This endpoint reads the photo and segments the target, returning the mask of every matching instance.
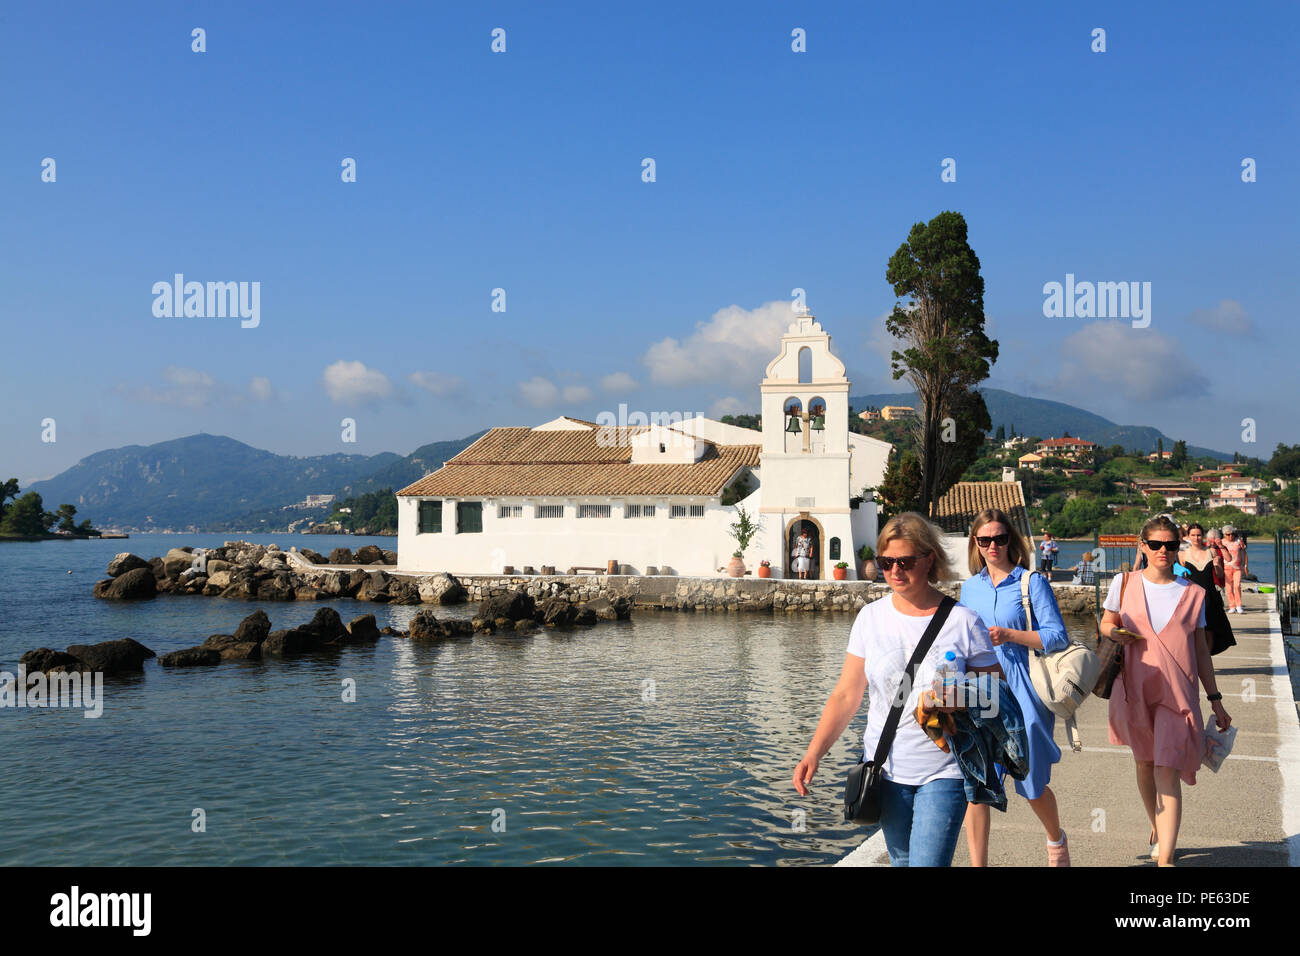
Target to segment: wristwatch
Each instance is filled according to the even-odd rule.
[[[1212,702],[1217,702],[1222,701],[1224,695],[1220,692],[1215,692],[1217,693],[1207,695],[1207,701]]]

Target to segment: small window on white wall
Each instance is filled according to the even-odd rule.
[[[498,506],[498,518],[502,519],[509,518],[517,518],[522,516],[522,505],[503,505]]]
[[[651,504],[627,504],[625,508],[625,518],[653,518],[655,515],[655,505]]]
[[[536,509],[536,517],[540,519],[549,518],[564,518],[564,505],[538,505]]]
[[[578,518],[609,518],[611,513],[611,506],[607,504],[580,504],[578,508]]]

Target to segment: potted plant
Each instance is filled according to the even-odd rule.
[[[760,563],[758,571],[758,578],[771,578],[771,565],[770,560],[764,559]]]
[[[873,548],[868,545],[863,545],[858,552],[858,557],[862,563],[861,566],[860,576],[862,580],[872,581],[876,580],[878,569],[874,560],[875,554]]]
[[[833,572],[833,576],[835,580],[843,580],[846,578],[848,563],[844,561],[840,561],[834,565]]]
[[[746,571],[742,555],[759,531],[759,525],[746,511],[742,505],[736,505],[737,521],[729,526],[729,532],[736,540],[739,547],[734,553],[726,569],[728,575],[732,577],[742,577]]]

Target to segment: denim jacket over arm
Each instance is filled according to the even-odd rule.
[[[1029,770],[1029,742],[1022,711],[1005,680],[997,680],[995,697],[987,708],[980,707],[976,681],[983,676],[987,693],[989,675],[969,675],[959,682],[969,706],[953,713],[955,733],[946,737],[950,748],[963,775],[968,803],[989,804],[1004,812],[1007,807],[1007,798],[995,764],[1000,764],[1017,780],[1024,780]]]

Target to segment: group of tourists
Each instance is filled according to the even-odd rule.
[[[840,677],[826,704],[808,750],[794,771],[793,787],[804,796],[820,761],[858,712],[867,688],[871,687],[863,754],[870,761],[883,735],[894,734],[882,764],[879,820],[892,866],[950,866],[964,823],[972,866],[987,866],[992,806],[1006,809],[1002,777],[1009,772],[1044,829],[1048,866],[1070,866],[1070,851],[1049,779],[1062,753],[1053,739],[1055,716],[1042,701],[1030,677],[1031,655],[1061,652],[1070,642],[1048,579],[1029,570],[1030,547],[1004,512],[988,508],[973,520],[967,548],[969,571],[955,606],[934,584],[955,578],[938,528],[920,514],[905,513],[888,520],[878,536],[876,561],[893,593],[866,605],[854,620]],[[1135,760],[1138,788],[1151,828],[1146,853],[1161,866],[1172,866],[1181,818],[1181,783],[1193,785],[1204,751],[1204,730],[1196,683],[1203,685],[1220,732],[1231,724],[1216,685],[1206,621],[1214,629],[1216,650],[1226,646],[1206,609],[1215,587],[1174,571],[1182,541],[1179,527],[1165,516],[1144,524],[1138,545],[1147,567],[1114,577],[1105,603],[1099,633],[1123,644],[1123,663],[1109,699],[1109,742],[1130,747]],[[1002,695],[999,720],[971,723],[976,707],[962,708],[943,696],[954,672],[987,681]],[[1214,557],[1190,527],[1183,559],[1189,568],[1213,566]],[[992,748],[998,753],[997,775],[983,773],[978,755]],[[933,641],[917,663],[918,644]],[[903,679],[913,667],[910,687]]]

